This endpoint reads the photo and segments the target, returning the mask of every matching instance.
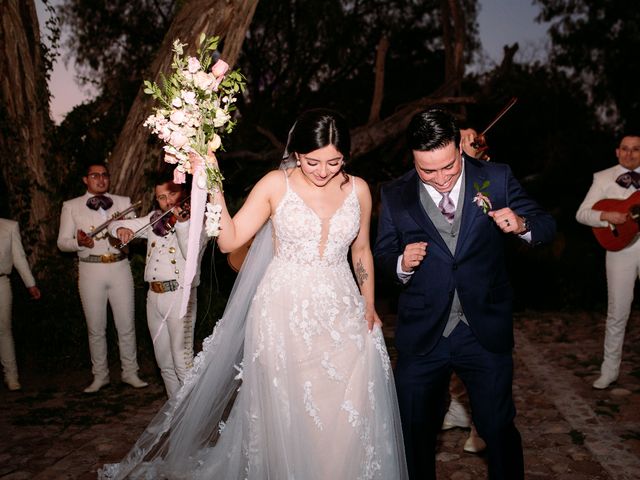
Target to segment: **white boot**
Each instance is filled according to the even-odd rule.
[[[607,371],[603,371],[597,380],[595,380],[592,386],[596,389],[601,389],[599,390],[605,389],[609,387],[611,383],[616,382],[618,375],[612,372]]]
[[[110,382],[108,377],[103,377],[95,376],[93,381],[89,386],[84,389],[84,393],[94,393],[98,392],[101,388],[109,384]]]
[[[454,398],[452,398],[449,407],[443,421],[442,430],[446,430],[458,427],[461,428],[469,428],[471,425],[471,420],[463,405]]]
[[[21,386],[18,380],[17,376],[11,376],[7,375],[6,377],[5,375],[5,382],[7,386],[10,391],[16,391],[21,390]]]
[[[480,453],[486,449],[486,444],[483,439],[479,436],[475,426],[472,425],[471,430],[469,436],[465,442],[463,448],[464,451],[470,453]]]
[[[143,388],[148,386],[149,384],[140,379],[137,374],[131,374],[125,375],[123,374],[121,378],[122,382],[127,384],[135,388]]]

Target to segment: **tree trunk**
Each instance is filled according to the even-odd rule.
[[[370,124],[380,120],[380,113],[384,95],[384,87],[385,71],[386,57],[389,46],[389,39],[384,35],[380,40],[377,47],[375,69],[375,81],[374,90],[368,123]]]
[[[25,248],[29,255],[30,262],[34,264],[52,251],[57,223],[57,210],[51,206],[51,188],[49,180],[47,158],[51,157],[45,143],[52,124],[49,114],[49,96],[43,61],[38,20],[34,0],[1,0],[0,5],[0,149],[1,167],[11,217],[20,223]]]
[[[158,82],[161,74],[169,75],[172,59],[172,45],[175,39],[187,44],[187,49],[195,54],[197,40],[201,33],[219,36],[224,43],[222,58],[233,67],[236,62],[248,27],[253,17],[258,0],[190,0],[185,3],[178,12],[167,33],[152,65],[147,78]],[[110,167],[112,175],[112,188],[114,192],[131,196],[134,200],[144,198],[149,199],[147,194],[148,186],[144,173],[156,170],[159,164],[160,149],[152,141],[149,130],[143,127],[144,120],[151,114],[154,103],[152,98],[144,93],[141,87],[131,108],[124,126],[110,158]]]
[[[464,16],[460,5],[459,0],[441,0],[441,20],[443,31],[443,40],[445,56],[445,76],[444,85],[451,85],[446,94],[451,95],[459,95],[464,72],[464,50],[466,42],[466,30]]]

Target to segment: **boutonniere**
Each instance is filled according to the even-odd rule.
[[[489,180],[485,180],[480,186],[477,182],[474,182],[474,187],[476,191],[476,195],[473,199],[473,201],[477,206],[481,208],[484,214],[488,214],[488,211],[492,209],[492,205],[487,190],[490,184]]]

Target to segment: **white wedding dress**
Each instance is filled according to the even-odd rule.
[[[240,358],[217,358],[233,356],[235,333],[227,329],[228,308],[211,337],[206,340],[192,373],[179,395],[161,411],[124,461],[101,470],[102,478],[331,480],[372,479],[391,480],[407,478],[399,417],[391,367],[380,327],[368,332],[364,314],[364,301],[356,285],[347,260],[350,245],[359,231],[360,209],[353,181],[344,187],[352,189],[344,202],[331,218],[323,220],[286,183],[287,191],[272,218],[275,241],[275,253],[258,284],[248,310],[243,352]],[[236,382],[218,389],[223,370],[228,370],[227,377]],[[215,375],[209,362],[227,363],[226,368],[218,364]],[[226,406],[228,418],[223,420]]]

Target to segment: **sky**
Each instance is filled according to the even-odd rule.
[[[503,46],[518,42],[520,47],[515,60],[526,61],[544,58],[546,49],[546,34],[547,26],[534,22],[540,7],[533,4],[533,0],[479,0],[480,10],[478,21],[483,52],[481,61],[472,68],[477,69],[488,68],[493,63],[499,63],[503,55]],[[57,61],[51,76],[50,87],[52,95],[51,111],[55,122],[59,123],[73,107],[92,97],[92,90],[77,85],[72,59],[65,66],[64,53]],[[41,0],[36,0],[36,6],[42,30],[46,19],[46,13]],[[59,0],[53,0],[53,5],[59,4]]]

